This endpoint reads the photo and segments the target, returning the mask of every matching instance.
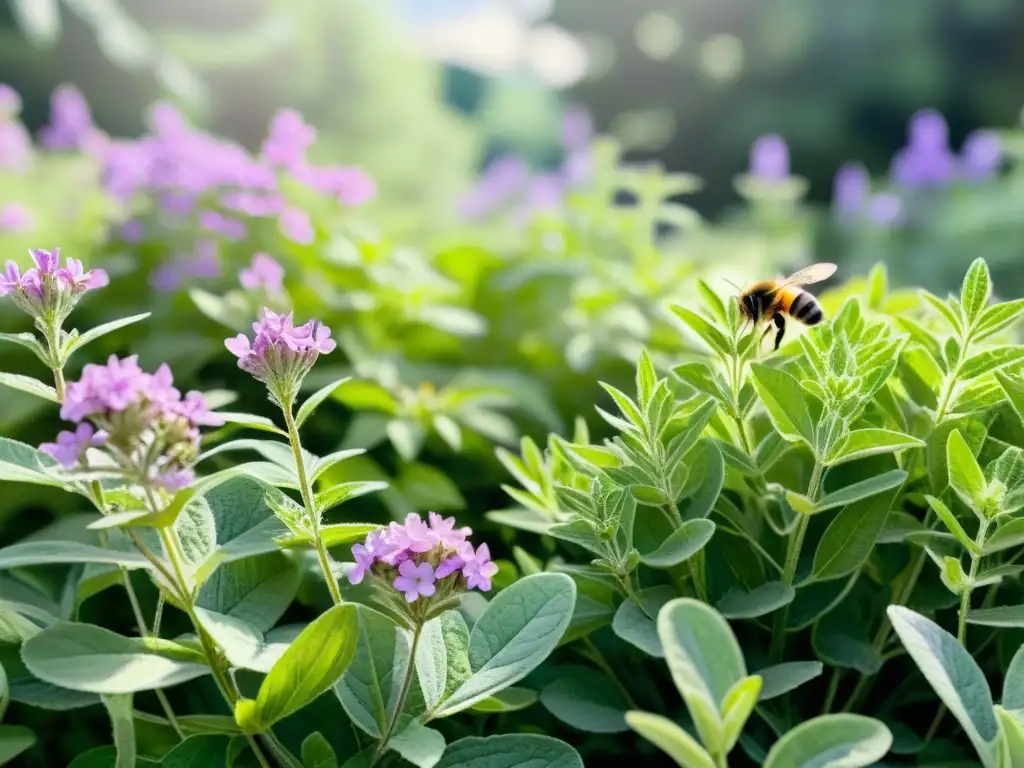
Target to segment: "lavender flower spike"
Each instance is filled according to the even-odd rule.
[[[271,395],[282,407],[290,407],[304,378],[316,361],[319,355],[330,353],[337,345],[330,337],[330,329],[316,321],[311,320],[300,326],[294,326],[292,313],[278,314],[265,307],[261,320],[253,325],[254,337],[252,341],[243,334],[225,340],[225,347],[239,359],[238,366],[266,384]]]

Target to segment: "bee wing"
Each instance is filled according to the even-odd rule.
[[[802,269],[791,275],[780,282],[777,288],[788,285],[807,285],[824,281],[833,275],[837,270],[837,265],[830,263],[816,263]]]

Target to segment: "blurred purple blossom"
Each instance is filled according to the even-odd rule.
[[[202,229],[221,235],[229,240],[238,241],[245,238],[247,231],[245,224],[240,220],[225,216],[218,211],[210,210],[201,210],[198,215],[199,224]]]
[[[257,218],[278,215],[284,210],[286,203],[284,197],[277,193],[255,193],[236,191],[224,193],[220,200],[222,206],[248,216]]]
[[[195,253],[191,254],[179,254],[158,266],[150,275],[150,284],[159,291],[172,292],[178,290],[190,279],[210,279],[218,277],[221,272],[219,249],[217,241],[207,238],[197,241]]]
[[[879,226],[886,228],[894,227],[903,222],[905,209],[903,201],[898,194],[891,192],[880,192],[872,197],[868,204],[866,214],[868,220]]]
[[[892,161],[891,174],[894,184],[910,189],[945,185],[957,175],[957,160],[948,145],[948,129],[944,118],[934,109],[923,109],[913,115],[908,126],[908,144],[896,153]]]
[[[563,146],[568,154],[587,149],[593,136],[593,123],[589,111],[584,107],[576,105],[568,108],[563,116],[561,129]]]
[[[788,179],[790,174],[790,161],[788,148],[782,137],[777,134],[768,134],[760,137],[752,144],[749,156],[749,174],[763,181],[775,183]]]
[[[0,119],[4,119],[16,117],[20,113],[22,105],[22,101],[18,92],[8,84],[0,83]]]
[[[833,186],[833,206],[836,213],[842,217],[848,217],[860,215],[864,210],[870,194],[870,178],[867,170],[863,164],[854,162],[849,162],[840,167],[835,176]]]
[[[993,131],[977,130],[970,133],[965,139],[961,152],[961,162],[963,174],[970,179],[985,179],[991,177],[999,168],[1003,159],[1002,148],[999,136]]]
[[[266,253],[258,253],[253,256],[249,267],[243,268],[238,275],[241,286],[248,290],[263,290],[272,294],[278,294],[282,291],[285,272],[282,266]]]
[[[34,217],[26,206],[19,202],[11,202],[0,205],[0,233],[5,232],[24,232],[33,228],[35,221]]]
[[[315,230],[308,214],[300,209],[293,207],[288,207],[278,217],[279,228],[283,235],[294,242],[305,245],[313,243],[315,236]]]
[[[525,160],[520,157],[507,156],[495,159],[484,170],[474,187],[459,203],[460,214],[467,220],[477,219],[508,203],[513,196],[524,188],[529,178],[529,169]]]
[[[86,149],[96,140],[97,130],[93,122],[90,108],[83,94],[73,85],[61,85],[51,95],[50,103],[51,109],[49,123],[40,130],[40,143],[45,147],[52,150],[69,150]]]
[[[18,174],[26,173],[31,163],[32,151],[32,145],[31,136],[19,120],[13,117],[5,120],[0,118],[0,171],[6,170]]]
[[[305,160],[306,150],[316,141],[316,129],[306,123],[297,111],[290,109],[281,109],[271,119],[268,136],[261,147],[261,157],[271,165],[289,168]]]
[[[120,237],[126,242],[132,244],[138,244],[145,238],[145,229],[143,223],[137,219],[132,219],[122,224],[120,228]]]

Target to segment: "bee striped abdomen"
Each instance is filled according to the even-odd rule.
[[[808,326],[816,325],[823,320],[824,314],[817,300],[808,292],[797,289],[792,291],[787,291],[785,296],[786,310],[793,318]]]

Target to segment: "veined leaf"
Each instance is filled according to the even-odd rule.
[[[979,257],[972,262],[966,274],[961,288],[960,303],[964,314],[969,324],[973,325],[977,324],[988,302],[991,291],[991,281],[987,265],[984,259]]]
[[[863,768],[873,765],[888,752],[892,744],[892,734],[883,723],[868,717],[851,714],[821,715],[797,726],[783,735],[772,747],[764,764],[764,768]]]
[[[971,553],[975,556],[980,556],[981,552],[975,543],[965,531],[955,516],[941,500],[926,494],[925,498],[929,505],[953,536]]]
[[[113,331],[146,319],[151,316],[151,312],[145,312],[111,321],[95,327],[73,338],[65,347],[63,351],[63,356],[65,363],[75,351],[103,336]]]
[[[435,768],[583,768],[583,762],[575,750],[567,744],[551,737],[533,734],[502,734],[485,738],[471,737],[462,738],[449,745]]]
[[[987,373],[1003,370],[1024,362],[1024,347],[1018,346],[1003,346],[985,350],[967,359],[962,366],[959,378],[963,381],[968,381]]]
[[[963,500],[966,504],[977,512],[981,512],[981,502],[987,483],[983,472],[970,448],[958,430],[954,430],[949,436],[947,442],[947,461],[950,485]]]
[[[824,496],[814,507],[814,514],[830,509],[850,504],[900,486],[906,480],[907,474],[904,470],[892,470],[852,484]]]
[[[701,745],[675,722],[659,715],[638,711],[631,711],[626,714],[626,721],[629,727],[657,746],[683,768],[715,768],[715,763],[712,758]]]
[[[55,403],[59,402],[56,391],[52,386],[36,379],[24,375],[8,373],[0,373],[0,385],[15,389]]]
[[[794,377],[787,373],[761,364],[752,364],[751,369],[755,386],[775,429],[789,442],[803,441],[813,449],[814,445],[814,430],[807,399],[810,395],[806,393]]]
[[[295,420],[296,428],[300,428],[323,402],[334,393],[337,388],[351,380],[350,377],[344,377],[328,384],[318,390],[303,402],[296,415]]]
[[[755,673],[763,679],[759,702],[775,698],[791,691],[822,674],[823,666],[821,662],[802,661],[798,662],[788,662],[761,669]]]
[[[645,555],[641,555],[641,561],[649,567],[663,569],[673,567],[687,560],[701,550],[711,538],[715,530],[715,523],[702,517],[684,522],[682,526],[673,532],[655,551]]]
[[[316,494],[314,502],[318,512],[322,513],[334,507],[361,496],[383,490],[389,486],[386,482],[374,481],[354,481],[356,482],[341,483]]]
[[[615,733],[629,730],[624,717],[629,706],[622,694],[605,675],[587,667],[571,667],[562,669],[558,677],[540,692],[540,703],[555,717],[576,729],[593,733]]]
[[[998,728],[992,711],[993,703],[986,679],[975,661],[954,637],[926,618],[906,608],[891,605],[887,611],[893,626],[908,652],[932,687],[966,732],[986,768],[994,766],[993,742],[997,736]]]
[[[924,447],[925,442],[913,436],[885,429],[868,428],[850,431],[842,441],[838,443],[827,459],[827,464],[831,466],[877,454],[891,453],[910,448]]]
[[[1002,606],[972,610],[968,613],[967,622],[975,625],[1010,628],[1024,628],[1024,605],[1015,605],[1013,606]]]
[[[724,358],[728,358],[731,353],[731,346],[725,334],[698,313],[680,305],[672,305],[668,308],[694,333],[714,351]]]
[[[721,615],[728,619],[744,619],[755,618],[772,612],[792,602],[795,596],[795,591],[792,586],[779,581],[765,582],[748,593],[736,587],[731,588],[718,602],[716,606]]]
[[[815,554],[812,572],[815,579],[822,580],[842,578],[860,568],[870,555],[882,531],[893,503],[899,492],[900,483],[883,491],[859,499],[849,504],[832,520],[821,539]]]

